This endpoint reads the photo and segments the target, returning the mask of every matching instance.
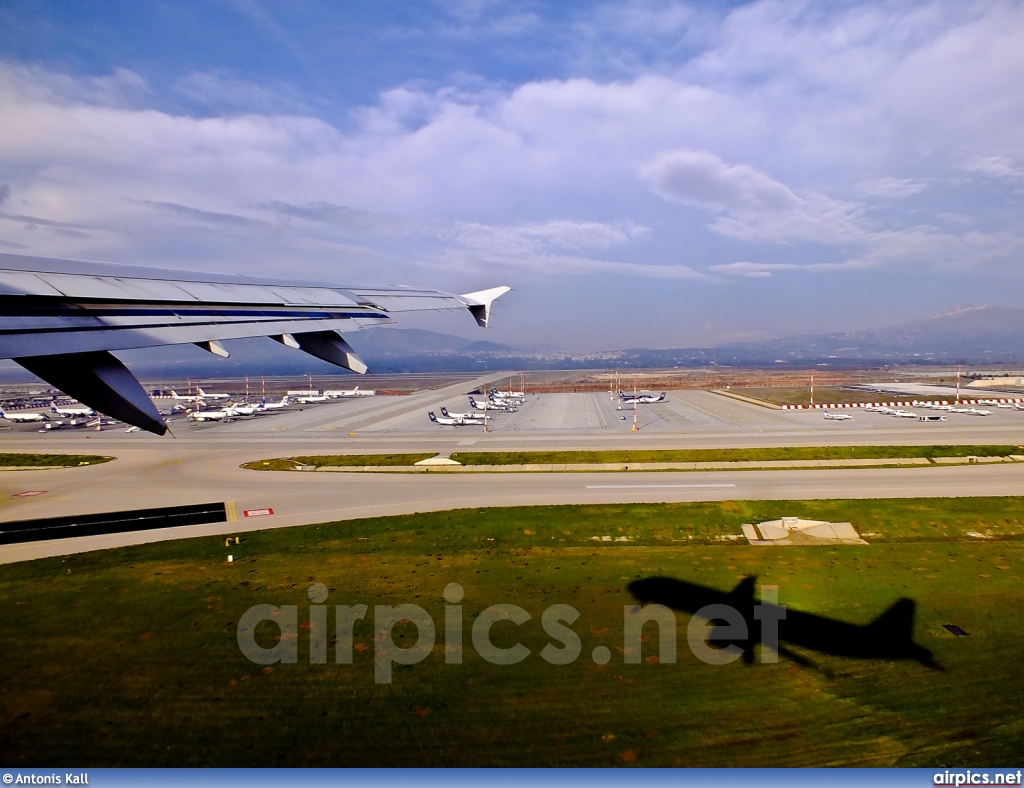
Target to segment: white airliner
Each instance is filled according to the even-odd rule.
[[[179,395],[172,389],[170,394],[172,399],[179,401],[186,402],[195,402],[199,401],[203,399],[203,397],[196,395]]]
[[[659,396],[648,393],[633,395],[627,394],[620,391],[619,394],[620,398],[624,404],[631,404],[635,402],[639,404],[652,404],[665,401],[668,394],[664,392]]]
[[[444,426],[467,426],[472,423],[459,418],[455,418],[437,417],[432,411],[427,413],[431,422]]]
[[[226,406],[224,410],[230,417],[239,416],[253,416],[257,409],[256,406],[245,404],[233,403]]]
[[[94,416],[95,412],[92,408],[85,406],[65,406],[59,407],[51,402],[51,412],[63,416]]]
[[[473,397],[469,397],[469,402],[471,407],[477,410],[494,410],[502,412],[514,412],[517,410],[510,405],[505,405],[498,403],[494,403],[488,402],[478,403]]]
[[[301,396],[296,398],[296,402],[303,404],[313,404],[326,402],[330,400],[330,397],[325,394],[317,396],[312,395],[308,396]]]
[[[324,395],[330,398],[342,398],[359,397],[376,396],[376,390],[360,390],[359,385],[354,388],[349,390],[329,390],[324,392]]]
[[[231,419],[231,414],[225,410],[220,410],[216,411],[194,411],[189,413],[188,420],[201,422],[210,421],[225,421]]]
[[[231,395],[224,393],[207,393],[202,388],[198,388],[197,390],[200,399],[207,400],[228,399]]]
[[[823,417],[827,420],[852,420],[853,416],[846,414],[837,414],[826,412]]]
[[[259,412],[283,409],[290,404],[289,396],[285,395],[279,402],[261,402],[256,407],[256,411]]]
[[[44,414],[36,412],[24,413],[14,413],[6,411],[0,406],[0,417],[12,422],[19,423],[39,422],[48,421],[48,417]]]
[[[525,400],[521,400],[516,398],[507,398],[497,397],[490,395],[487,400],[494,404],[503,406],[516,407],[525,404]]]
[[[490,399],[505,401],[513,401],[520,404],[525,402],[525,396],[522,392],[502,391],[492,390],[488,395]]]
[[[482,414],[472,413],[451,413],[443,405],[440,409],[441,413],[444,418],[449,418],[482,425],[485,418],[489,418],[486,413]]]
[[[191,343],[219,356],[227,355],[219,341],[247,337],[266,337],[362,375],[368,369],[340,332],[394,321],[396,314],[413,311],[468,310],[480,326],[487,327],[493,302],[511,288],[503,286],[461,295],[413,287],[318,284],[204,272],[189,272],[0,253],[0,358],[10,358],[57,389],[110,416],[159,435],[167,433],[165,420],[139,383],[112,351]]]

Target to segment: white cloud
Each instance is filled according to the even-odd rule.
[[[265,84],[242,79],[216,71],[194,71],[175,81],[172,88],[174,92],[186,98],[206,111],[218,114],[233,114],[241,112],[271,114],[307,114],[312,112],[312,105],[298,91],[284,83]]]
[[[660,154],[640,169],[640,176],[658,195],[670,200],[707,209],[718,215],[710,228],[725,235],[745,240],[784,243],[811,241],[833,244],[842,244],[863,239],[864,233],[857,223],[860,208],[816,193],[799,196],[780,182],[746,164],[729,165],[708,151],[676,150]]]
[[[1024,6],[1010,2],[975,4],[942,0],[832,5],[766,0],[721,9],[664,0],[607,4],[572,13],[561,31],[512,4],[468,1],[450,11],[449,42],[463,30],[490,31],[487,41],[546,30],[547,38],[524,39],[523,54],[564,45],[564,59],[536,80],[426,75],[384,90],[365,106],[333,108],[343,127],[316,117],[322,102],[282,82],[246,82],[210,68],[181,74],[166,101],[147,80],[123,68],[101,77],[59,74],[34,66],[0,63],[0,180],[11,188],[0,221],[0,242],[44,253],[194,265],[196,259],[236,268],[289,262],[301,275],[385,269],[387,278],[418,281],[413,266],[430,265],[434,276],[507,270],[539,279],[587,273],[670,281],[754,276],[775,287],[783,272],[898,269],[948,274],[962,286],[988,273],[1003,276],[1018,266],[1024,229],[1017,210],[990,211],[1024,175],[1019,130],[1024,127]],[[276,21],[279,39],[300,47],[291,31]],[[182,114],[183,95],[203,111]],[[957,178],[970,181],[971,192],[950,188]]]
[[[622,245],[647,234],[647,229],[629,223],[614,225],[596,222],[576,222],[564,220],[506,226],[491,226],[475,223],[457,222],[451,228],[440,231],[438,237],[455,241],[462,247],[490,253],[501,252],[510,256],[543,254],[553,250],[603,250],[615,246]]]
[[[1002,178],[1014,180],[1024,179],[1024,164],[1008,156],[996,156],[976,156],[963,165],[962,169],[995,178]]]
[[[944,232],[928,225],[894,231],[881,231],[871,235],[857,254],[839,260],[802,263],[766,263],[746,261],[708,266],[712,273],[724,276],[751,277],[769,277],[776,273],[789,272],[827,272],[881,270],[911,271],[921,268],[921,261],[927,259],[928,275],[947,274],[961,279],[973,268],[1005,274],[1016,274],[1016,262],[1024,253],[1024,233],[1007,231],[988,233],[969,230],[959,234]]]
[[[925,179],[886,177],[881,177],[862,184],[861,189],[864,194],[890,199],[899,199],[916,195],[929,188],[930,182]]]

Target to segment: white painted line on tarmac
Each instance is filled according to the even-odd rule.
[[[709,483],[707,484],[629,484],[607,485],[587,485],[585,489],[654,489],[703,488],[732,488],[737,486],[731,483]]]

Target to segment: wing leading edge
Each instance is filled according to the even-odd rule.
[[[492,301],[510,290],[504,286],[462,295],[401,286],[320,285],[224,274],[206,274],[0,253],[0,358],[10,358],[54,386],[99,411],[156,434],[165,434],[167,425],[136,379],[110,351],[192,343],[220,356],[228,355],[218,340],[266,336],[328,362],[361,374],[368,369],[340,332],[393,321],[393,313],[468,309],[480,326],[488,326]]]

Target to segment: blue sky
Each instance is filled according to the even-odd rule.
[[[118,262],[352,282],[411,283],[465,292],[503,283],[516,288],[498,306],[490,340],[581,349],[708,344],[797,333],[874,328],[972,303],[1018,305],[1024,277],[1024,6],[1015,2],[653,2],[262,2],[255,0],[78,3],[8,0],[0,5],[0,250]],[[475,337],[471,322],[443,318],[414,324]]]

